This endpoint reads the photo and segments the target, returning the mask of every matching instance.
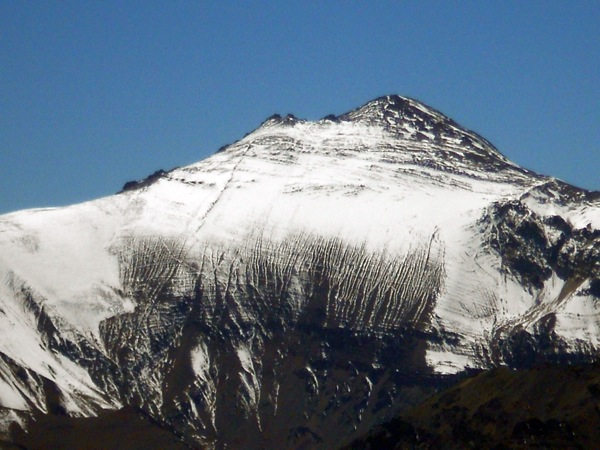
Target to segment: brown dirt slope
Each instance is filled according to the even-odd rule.
[[[135,449],[171,449],[176,450],[190,449],[177,436],[132,409],[127,408],[115,411],[104,410],[97,417],[87,418],[77,418],[55,415],[40,415],[29,421],[26,434],[18,425],[13,424],[10,442],[4,441],[0,443],[0,448],[41,450],[82,449],[120,449],[124,450]]]

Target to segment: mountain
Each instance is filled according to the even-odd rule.
[[[398,96],[385,96],[345,114],[311,122],[291,116],[271,116],[254,132],[197,164],[153,174],[145,180],[127,183],[118,195],[64,208],[30,210],[0,216],[0,434],[6,442],[22,443],[28,429],[33,437],[44,423],[88,424],[86,417],[117,424],[123,414],[144,430],[148,423],[193,448],[334,448],[348,443],[476,370],[498,367],[526,368],[545,363],[589,363],[597,360],[600,335],[600,193],[586,191],[524,169],[507,160],[489,142],[421,102]]]

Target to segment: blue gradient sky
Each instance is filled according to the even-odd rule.
[[[547,1],[457,2],[426,1],[362,2],[339,1],[303,2],[156,2],[4,1],[0,3],[0,213],[31,207],[64,205],[113,194],[128,180],[142,178],[160,168],[167,169],[198,161],[257,127],[267,117],[275,112],[311,119],[345,112],[383,94],[397,93],[421,100],[489,139],[501,152],[520,165],[589,189],[600,190],[600,1]]]

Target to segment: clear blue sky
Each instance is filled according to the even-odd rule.
[[[171,2],[137,1],[4,1],[0,2],[0,213],[31,207],[64,205],[113,194],[128,180],[143,178],[158,169],[167,169],[201,160],[257,127],[268,116],[276,112],[311,119],[345,112],[381,95],[395,93],[419,99],[489,139],[501,152],[520,165],[589,189],[600,190],[600,1],[500,1],[496,2],[392,1]]]

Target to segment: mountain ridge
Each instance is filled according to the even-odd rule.
[[[598,408],[600,369],[597,364],[565,366],[542,365],[522,370],[512,370],[502,367],[475,375],[437,394],[394,420],[376,427],[367,435],[348,445],[345,449],[424,449],[428,448],[459,449],[468,447],[487,448],[595,448],[595,431],[600,423],[600,412]]]
[[[379,126],[393,133],[417,140],[424,140],[441,139],[440,130],[454,130],[458,135],[462,135],[465,140],[469,139],[478,143],[480,147],[485,148],[504,162],[511,163],[491,143],[480,135],[463,127],[447,116],[417,100],[397,95],[385,95],[370,101],[361,106],[350,111],[339,115],[328,115],[315,123],[332,122],[337,123],[341,122],[362,123]],[[274,114],[262,123],[257,129],[277,125],[291,126],[309,122],[305,119],[300,119],[291,114],[284,115]]]

